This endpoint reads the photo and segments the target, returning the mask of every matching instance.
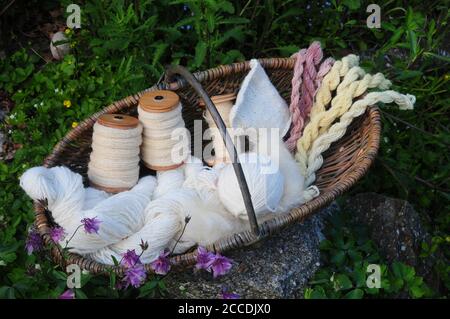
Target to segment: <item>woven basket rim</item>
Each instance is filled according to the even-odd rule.
[[[373,127],[368,137],[368,146],[363,155],[363,159],[353,165],[352,170],[344,179],[339,181],[329,191],[321,192],[319,196],[301,206],[294,208],[288,213],[278,216],[259,224],[261,233],[258,238],[249,230],[225,237],[206,247],[208,250],[221,253],[242,247],[248,246],[281,231],[289,225],[302,221],[330,203],[356,183],[367,171],[375,159],[379,146],[381,126],[380,112],[376,106],[370,106],[362,116],[369,116],[370,123]],[[58,165],[58,154],[71,142],[88,129],[92,128],[97,118],[103,114],[116,113],[137,104],[140,97],[147,92],[160,89],[175,90],[184,88],[189,84],[183,79],[178,79],[172,83],[163,82],[113,103],[80,122],[78,126],[69,131],[63,139],[58,142],[44,161],[44,167],[50,167]],[[51,246],[51,254],[55,262],[63,266],[70,264],[76,264],[94,274],[112,271],[120,275],[124,273],[124,268],[120,266],[111,266],[102,264],[74,253],[69,253],[64,257],[60,247],[53,243],[49,235],[50,227],[45,204],[39,201],[34,201],[35,224],[46,245]],[[193,73],[199,82],[214,80],[233,73],[250,70],[250,60],[216,67],[207,70]],[[292,58],[264,58],[258,60],[265,69],[292,69],[296,60]],[[194,264],[196,260],[196,251],[190,252],[170,257],[174,271],[181,271],[187,266]],[[144,266],[149,273],[154,272],[148,263]]]

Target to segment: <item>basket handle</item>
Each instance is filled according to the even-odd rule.
[[[224,122],[219,113],[216,107],[198,80],[184,67],[178,65],[168,66],[165,73],[167,79],[173,79],[176,74],[182,75],[205,103],[206,107],[211,114],[214,121],[218,128],[232,162],[232,163],[239,185],[243,198],[246,210],[252,231],[255,236],[259,237],[260,232],[250,194],[249,190],[242,167],[237,155],[236,149],[226,129]]]

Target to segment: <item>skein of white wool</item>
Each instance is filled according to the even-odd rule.
[[[182,188],[169,193],[162,197],[151,202],[146,209],[146,218],[144,227],[134,234],[120,242],[89,255],[96,261],[107,264],[112,264],[112,256],[119,260],[128,249],[135,249],[143,263],[149,263],[156,259],[161,251],[175,248],[174,253],[181,253],[195,245],[208,245],[223,237],[242,230],[244,226],[238,219],[227,217],[224,209],[219,206],[205,206],[194,190]],[[190,216],[190,220],[178,244],[174,245],[181,234],[187,216]],[[144,252],[140,246],[141,240],[148,243],[148,248]]]
[[[157,199],[174,190],[181,188],[185,179],[184,172],[184,168],[181,166],[174,169],[169,170],[165,171],[158,171],[156,177],[157,175],[157,185],[153,195],[152,199]]]
[[[81,224],[81,220],[85,218],[96,218],[101,221],[98,234],[88,234],[80,228],[70,242],[71,251],[83,254],[91,253],[110,245],[116,243],[133,234],[144,226],[144,210],[150,200],[156,181],[154,177],[150,176],[142,178],[131,190],[114,195],[101,201],[99,194],[93,196],[97,198],[89,205],[85,205],[86,190],[83,186],[81,175],[73,172],[65,167],[56,167],[50,168],[36,167],[28,170],[21,176],[20,185],[33,200],[42,200],[47,199],[48,208],[57,224],[65,229],[66,232],[70,237]],[[91,209],[83,210],[84,206],[95,205]],[[60,244],[65,245],[64,239]]]
[[[170,170],[181,166],[189,154],[190,150],[190,143],[189,138],[181,112],[182,108],[178,95],[172,91],[158,90],[145,93],[140,99],[138,107],[139,119],[143,126],[143,142],[141,150],[141,156],[143,161],[146,166],[157,171]]]
[[[271,212],[275,212],[279,205],[284,191],[284,176],[277,170],[268,172],[267,168],[271,166],[271,159],[266,156],[254,153],[239,154],[239,159],[245,176],[252,200],[253,205],[257,218]],[[248,219],[242,195],[233,167],[230,163],[221,170],[218,180],[218,193],[221,201],[228,211],[236,217],[243,219]]]
[[[104,190],[108,192],[115,193],[127,190],[136,185],[139,177],[139,150],[142,140],[142,127],[139,123],[138,119],[130,116],[118,114],[105,114],[99,117],[98,121],[94,124],[92,140],[92,150],[88,167],[88,175],[91,185],[96,188]]]
[[[227,165],[223,163],[218,163],[211,168],[207,166],[203,166],[202,162],[198,158],[192,157],[192,162],[185,165],[185,180],[183,184],[184,188],[194,189],[202,201],[206,206],[211,205],[217,205],[220,201],[218,194],[217,187],[219,175],[222,168]]]

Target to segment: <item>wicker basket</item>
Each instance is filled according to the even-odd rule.
[[[284,214],[258,225],[251,207],[246,203],[251,229],[222,239],[205,248],[212,251],[221,252],[253,244],[293,223],[300,222],[331,202],[357,182],[366,172],[372,163],[378,151],[381,125],[378,107],[369,107],[366,113],[353,121],[345,136],[331,146],[324,154],[324,163],[316,175],[315,185],[320,189],[320,195],[311,201]],[[93,126],[99,116],[106,113],[121,113],[137,116],[137,103],[142,94],[150,90],[165,89],[176,91],[184,105],[183,116],[187,127],[192,133],[194,120],[202,119],[202,109],[198,104],[199,96],[203,97],[212,114],[218,113],[208,96],[230,93],[237,93],[240,85],[250,68],[249,61],[218,67],[197,73],[193,76],[183,68],[177,67],[168,72],[165,81],[143,91],[116,102],[89,117],[68,133],[55,147],[53,151],[45,160],[44,166],[49,167],[63,164],[76,172],[82,174],[87,186],[87,170],[91,146]],[[52,221],[51,215],[43,202],[34,202],[36,217],[35,223],[46,245],[51,245],[51,253],[55,262],[63,265],[76,264],[92,273],[105,273],[112,269],[118,274],[123,274],[123,268],[104,265],[76,254],[63,255],[59,247],[55,246],[50,239],[49,232]],[[290,99],[292,72],[295,60],[291,58],[270,58],[259,60],[275,86],[286,101]],[[184,254],[171,257],[174,270],[181,270],[196,262],[196,253],[192,250]],[[141,165],[141,176],[153,173]],[[178,78],[172,82],[175,73],[182,74],[185,78]],[[238,173],[238,180],[242,186],[247,184],[240,178]],[[150,265],[146,265],[147,271],[152,272]],[[234,170],[239,173],[240,163]],[[216,119],[219,128],[221,119]],[[250,197],[243,192],[244,199]],[[202,128],[207,129],[206,122]]]

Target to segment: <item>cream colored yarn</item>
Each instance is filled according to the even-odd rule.
[[[139,124],[136,128],[126,129],[121,129],[104,126],[97,122],[93,126],[92,148],[92,152],[90,156],[90,161],[88,165],[88,176],[90,181],[99,186],[110,188],[130,188],[137,184],[139,176],[139,148],[142,141],[141,133],[143,127]]]
[[[188,133],[185,127],[184,121],[181,115],[182,107],[180,102],[177,107],[170,111],[158,113],[154,112],[147,112],[138,106],[139,119],[143,126],[143,141],[141,151],[141,157],[145,163],[152,166],[167,167],[182,163],[190,153],[190,142]]]
[[[302,172],[305,177],[305,187],[309,186],[315,181],[315,173],[323,163],[322,153],[335,141],[341,138],[345,133],[352,120],[363,113],[368,106],[379,102],[390,103],[394,102],[399,105],[399,109],[412,109],[416,98],[411,95],[403,95],[394,91],[370,92],[363,98],[353,103],[353,100],[364,95],[369,88],[377,88],[385,91],[392,85],[380,72],[374,75],[366,74],[364,70],[358,66],[359,58],[351,54],[336,62],[329,73],[324,77],[323,82],[317,93],[310,115],[310,121],[305,128],[302,136],[298,141],[295,157]],[[333,91],[337,92],[333,98]]]
[[[315,172],[323,165],[323,158],[321,154],[328,149],[331,144],[343,137],[348,126],[349,126],[353,119],[363,114],[368,106],[373,105],[379,102],[386,103],[390,103],[394,102],[398,105],[400,110],[408,110],[412,109],[415,102],[415,97],[412,95],[404,95],[394,91],[388,90],[390,91],[368,93],[364,98],[353,103],[349,111],[342,115],[339,122],[332,125],[327,132],[318,137],[313,143],[311,150],[308,156],[307,169],[305,177],[305,184],[308,186],[314,182],[315,178]]]

